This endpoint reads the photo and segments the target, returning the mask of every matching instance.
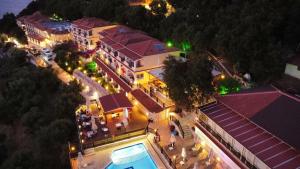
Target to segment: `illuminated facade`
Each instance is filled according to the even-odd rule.
[[[106,29],[114,27],[114,26],[107,22],[97,18],[81,18],[83,19],[79,19],[72,22],[71,29],[72,38],[75,43],[76,41],[76,43],[80,49],[85,50],[91,50],[95,49],[96,45],[96,44],[99,40],[99,36],[98,33]]]
[[[23,16],[17,19],[17,22],[18,26],[22,28],[25,32],[30,47],[39,48],[53,47],[56,43],[62,42],[66,41],[71,40],[70,28],[71,24],[67,22],[63,22],[53,21],[39,12],[35,12],[35,13],[31,15]]]
[[[133,85],[142,85],[149,82],[148,74],[151,70],[163,67],[163,61],[170,55],[179,57],[180,51],[175,48],[169,48],[163,43],[155,39],[150,37],[143,33],[123,26],[118,26],[114,28],[109,29],[100,33],[100,37],[99,48],[98,53],[100,54],[100,58],[108,65],[112,68],[128,82]]]

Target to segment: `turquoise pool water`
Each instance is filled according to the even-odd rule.
[[[106,167],[106,169],[158,169],[144,145],[141,143],[139,144],[138,144],[120,149],[113,151],[111,156],[112,162],[109,166]]]

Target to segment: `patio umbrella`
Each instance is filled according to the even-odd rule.
[[[123,110],[124,115],[124,119],[123,122],[126,127],[128,125],[128,121],[129,115],[128,110],[129,109],[125,108]]]
[[[84,159],[82,153],[80,152],[79,151],[77,160],[78,162],[78,169],[82,169],[84,163]]]
[[[198,169],[198,162],[197,160],[194,164],[194,165],[193,169]]]
[[[92,126],[91,126],[93,131],[96,132],[98,129],[98,127],[95,121],[95,117],[93,115],[91,119]]]
[[[183,156],[183,160],[184,162],[187,156],[186,150],[183,146],[181,154],[182,158]]]

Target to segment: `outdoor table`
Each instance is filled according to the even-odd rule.
[[[107,130],[108,132],[108,128],[102,128],[102,131],[106,132]]]
[[[92,124],[89,122],[83,122],[83,126],[88,126]]]

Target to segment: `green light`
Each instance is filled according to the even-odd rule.
[[[88,64],[86,65],[89,70],[93,71],[93,72],[97,70],[97,66],[96,62],[93,61],[93,62],[86,63]]]
[[[219,89],[219,93],[220,95],[224,95],[228,94],[229,90],[228,92],[229,89],[228,88],[224,86],[220,86]]]
[[[190,43],[185,41],[186,42],[182,42],[181,45],[183,51],[190,51],[191,50],[191,46]]]
[[[169,47],[173,47],[173,42],[169,40],[169,41],[166,42],[168,48]]]

